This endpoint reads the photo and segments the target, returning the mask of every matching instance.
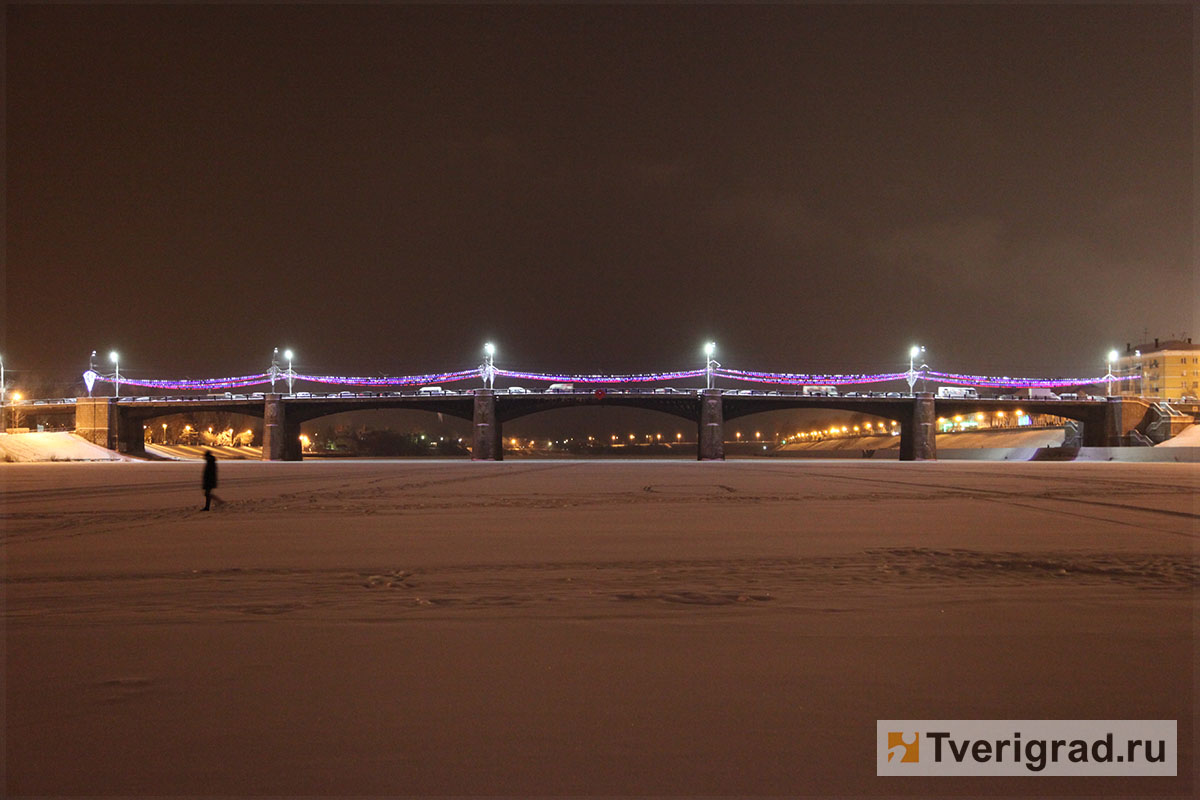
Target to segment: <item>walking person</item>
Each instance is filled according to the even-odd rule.
[[[217,486],[217,463],[215,457],[210,450],[204,453],[205,463],[203,474],[202,485],[205,497],[205,502],[204,511],[209,511],[211,503],[214,499],[219,504],[224,502],[212,492]]]

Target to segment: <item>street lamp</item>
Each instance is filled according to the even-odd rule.
[[[706,342],[704,349],[706,357],[706,389],[714,389],[714,369],[720,367],[719,363],[715,361],[713,357],[715,353],[716,346],[715,342]]]
[[[0,357],[0,405],[2,405],[4,401],[6,391],[4,377],[4,366],[2,357]]]
[[[1114,378],[1113,369],[1119,358],[1118,350],[1114,349],[1109,352],[1107,362],[1107,372],[1105,376],[1106,384],[1106,395],[1111,397],[1112,391],[1112,385]]]
[[[284,351],[283,357],[287,360],[288,364],[287,372],[286,373],[288,381],[288,391],[289,397],[293,392],[293,382],[295,374],[292,367],[292,363],[294,354],[290,349]]]
[[[484,344],[485,361],[482,371],[482,375],[485,387],[490,390],[494,388],[494,378],[495,374],[494,365],[494,357],[496,350],[495,346],[491,341]]]
[[[914,389],[918,375],[915,364],[917,359],[923,355],[925,351],[924,346],[913,345],[910,350],[910,364],[906,379],[910,389],[910,395],[914,395]]]
[[[120,379],[119,370],[119,355],[116,351],[112,351],[109,355],[110,360],[114,365],[115,372],[114,377],[114,397],[119,397],[119,383]]]

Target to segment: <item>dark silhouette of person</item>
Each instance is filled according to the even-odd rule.
[[[219,504],[223,502],[220,498],[213,494],[213,490],[217,487],[217,461],[211,451],[204,451],[205,464],[203,474],[202,485],[205,496],[205,502],[204,511],[210,510],[211,502],[215,499]]]

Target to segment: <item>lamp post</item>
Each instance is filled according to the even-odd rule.
[[[0,357],[0,405],[3,405],[6,391],[4,376],[4,366],[2,357]]]
[[[1112,386],[1114,377],[1113,368],[1119,358],[1119,352],[1114,349],[1109,352],[1107,362],[1107,372],[1105,376],[1106,384],[1106,396],[1112,396]]]
[[[494,366],[494,357],[496,350],[495,346],[491,341],[484,344],[485,361],[483,367],[483,377],[485,388],[490,390],[494,388],[494,377],[495,373]]]
[[[706,343],[704,350],[706,357],[706,389],[714,389],[714,369],[719,367],[720,365],[713,357],[715,353],[716,343],[711,341]]]
[[[24,396],[19,392],[14,392],[9,405],[9,417],[8,424],[14,428],[20,427],[22,420],[20,412],[17,407],[21,402]]]
[[[278,347],[274,348],[270,367],[268,371],[270,377],[272,394],[275,390],[275,384],[279,374],[278,359]]]
[[[116,351],[112,351],[109,355],[110,360],[114,365],[114,397],[119,397],[119,384],[120,380],[119,369],[119,355]]]
[[[282,354],[289,364],[286,372],[288,384],[288,392],[289,396],[293,394],[293,382],[295,374],[292,367],[293,355],[293,352],[289,349]]]
[[[910,395],[915,395],[914,388],[917,380],[916,359],[923,355],[925,349],[923,346],[913,345],[910,350],[910,364],[906,379],[910,389]]]

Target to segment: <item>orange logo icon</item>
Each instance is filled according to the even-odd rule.
[[[890,764],[894,760],[904,763],[919,763],[919,734],[915,732],[908,733],[900,732],[888,732],[888,742],[887,760]]]

